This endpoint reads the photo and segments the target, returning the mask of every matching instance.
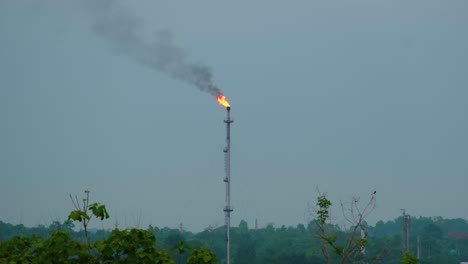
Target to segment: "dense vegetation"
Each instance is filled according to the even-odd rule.
[[[341,204],[343,215],[350,225],[346,230],[330,223],[329,210],[332,204],[325,195],[318,195],[313,219],[308,225],[287,226],[276,227],[272,223],[263,228],[249,229],[247,222],[241,221],[238,226],[231,228],[231,256],[233,264],[280,263],[311,264],[334,263],[359,263],[406,264],[419,263],[423,264],[458,263],[468,260],[468,222],[462,219],[444,219],[440,217],[420,217],[411,219],[410,244],[410,252],[402,252],[402,238],[403,216],[387,222],[380,221],[374,226],[369,226],[364,219],[375,207],[375,195],[362,208],[359,204],[359,198],[353,198],[348,205]],[[225,227],[209,228],[197,234],[179,229],[161,228],[150,226],[146,229],[133,228],[129,229],[99,230],[90,231],[87,226],[92,219],[104,220],[110,217],[104,204],[89,202],[89,191],[85,191],[86,196],[80,201],[77,196],[70,198],[74,207],[66,221],[62,223],[55,221],[51,225],[29,228],[22,225],[13,225],[0,221],[0,264],[25,263],[189,263],[225,263]],[[417,250],[419,240],[420,260],[415,257]]]
[[[102,220],[109,218],[106,206],[97,202],[90,203],[90,191],[86,189],[84,198],[80,199],[76,196],[69,195],[74,208],[64,223],[55,222],[47,228],[42,225],[36,229],[29,230],[23,226],[14,226],[0,222],[0,264],[31,263],[37,264],[48,263],[140,263],[175,264],[175,257],[170,251],[177,251],[177,263],[198,264],[208,264],[217,263],[216,255],[210,250],[203,246],[191,250],[187,257],[188,247],[181,238],[176,240],[170,249],[157,248],[155,233],[152,227],[146,230],[135,228],[121,230],[117,228],[111,231],[101,230],[92,234],[88,228],[90,221],[94,218]],[[73,231],[74,223],[79,223],[83,229],[78,234]]]
[[[150,227],[146,230],[135,229],[121,230],[97,230],[89,234],[90,241],[95,247],[91,254],[92,258],[85,251],[83,231],[74,232],[73,224],[54,222],[49,226],[41,226],[30,228],[20,225],[12,225],[0,221],[0,263],[7,263],[8,254],[23,252],[24,259],[16,263],[25,263],[35,257],[40,261],[36,263],[46,263],[41,260],[53,258],[58,263],[86,261],[94,261],[103,263],[107,260],[125,259],[132,264],[131,257],[145,256],[145,252],[133,255],[131,247],[145,249],[150,256],[164,257],[177,263],[186,263],[188,256],[196,249],[204,254],[210,254],[208,248],[214,252],[222,264],[225,253],[224,227],[208,229],[198,233],[194,233],[177,229]],[[316,234],[317,225],[311,222],[308,226],[300,224],[294,227],[268,225],[264,228],[250,229],[245,221],[241,221],[239,225],[231,229],[232,239],[231,250],[233,263],[297,263],[325,263],[320,248],[320,242]],[[457,263],[468,260],[468,222],[462,219],[444,219],[440,217],[420,217],[411,219],[410,245],[412,254],[416,255],[416,238],[420,237],[421,258],[419,263]],[[374,226],[368,226],[368,243],[365,247],[365,255],[382,257],[373,263],[401,263],[402,233],[403,218],[399,217],[394,220],[385,222],[380,221]],[[346,231],[334,226],[332,227],[338,237],[346,235]],[[105,252],[127,252],[127,254],[107,256]],[[118,241],[131,241],[134,245],[122,243]],[[37,250],[31,251],[31,245],[35,245]],[[60,258],[67,255],[67,259]]]

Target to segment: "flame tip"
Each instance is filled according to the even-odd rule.
[[[226,98],[226,96],[222,93],[220,93],[216,95],[216,98],[219,104],[225,107],[230,109],[230,105]]]

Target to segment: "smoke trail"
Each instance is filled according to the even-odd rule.
[[[95,33],[102,37],[112,45],[116,51],[128,55],[136,61],[148,67],[167,74],[172,78],[183,81],[189,84],[194,85],[200,90],[215,95],[220,94],[220,89],[213,82],[213,76],[211,70],[208,66],[200,64],[190,63],[186,59],[187,53],[172,43],[171,33],[164,31],[158,33],[154,40],[148,40],[139,35],[144,24],[141,20],[129,13],[124,8],[120,6],[113,0],[107,1],[93,1],[89,3],[97,13],[92,26]]]

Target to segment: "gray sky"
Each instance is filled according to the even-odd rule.
[[[106,17],[106,7],[66,1],[27,1],[1,0],[0,5],[0,201],[0,220],[28,225],[49,224],[55,220],[64,221],[72,207],[67,194],[81,194],[84,189],[91,189],[91,199],[106,204],[112,217],[103,224],[94,221],[93,227],[149,225],[176,227],[181,222],[192,231],[223,224],[224,189],[223,174],[224,120],[226,112],[209,93],[199,91],[194,85],[150,65],[148,54],[153,44],[161,40],[161,31],[170,32],[175,50],[185,53],[185,65],[207,65],[213,73],[213,81],[227,96],[233,106],[232,149],[232,224],[237,225],[242,218],[252,227],[256,217],[261,226],[273,221],[276,225],[295,225],[308,220],[308,203],[314,203],[317,186],[336,203],[356,195],[366,199],[377,189],[377,208],[368,221],[388,220],[399,216],[401,207],[414,215],[468,218],[466,191],[468,183],[468,126],[466,121],[468,92],[468,1],[400,0],[306,1],[132,1],[117,3],[124,18],[139,18],[133,25],[141,34],[144,44],[118,42],[116,38],[125,37],[128,24],[111,23],[118,30],[109,34],[96,34],[94,23]],[[337,210],[333,217],[340,223],[340,216]]]

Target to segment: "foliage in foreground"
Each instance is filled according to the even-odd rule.
[[[418,264],[419,262],[420,261],[409,252],[405,252],[402,254],[401,263],[404,264]]]
[[[357,207],[359,199],[354,199],[343,208],[353,205],[356,218],[350,218],[354,225],[340,226],[329,222],[331,202],[324,196],[318,199],[315,215],[307,225],[299,224],[295,226],[276,226],[272,223],[251,229],[243,219],[237,227],[231,227],[231,264],[281,264],[285,263],[304,264],[322,264],[327,262],[327,256],[330,263],[340,263],[347,254],[351,256],[345,263],[374,263],[385,264],[418,263],[425,264],[458,263],[468,260],[468,222],[463,219],[444,219],[440,217],[427,217],[411,218],[410,241],[410,251],[415,253],[418,236],[420,241],[420,257],[418,261],[409,253],[402,255],[402,233],[403,217],[384,222],[379,220],[373,227],[369,225],[360,217],[366,215],[368,206]],[[80,231],[74,231],[72,222],[61,223],[56,221],[49,226],[41,226],[29,228],[22,225],[12,225],[0,221],[0,264],[11,263],[192,263],[225,263],[225,227],[209,227],[197,234],[181,229],[161,228],[149,226],[147,230],[139,229],[89,230],[86,236],[82,227]],[[90,216],[101,220],[101,210],[95,213],[91,210],[81,210]],[[72,215],[69,219],[81,226],[83,219]],[[322,246],[326,246],[327,255],[322,252]],[[345,209],[345,213],[353,215],[353,211]],[[86,245],[87,235],[89,240],[89,249]]]
[[[31,263],[58,263],[62,264],[75,263],[142,263],[175,264],[175,260],[169,251],[156,248],[156,239],[154,230],[150,229],[146,230],[136,228],[120,230],[116,227],[108,236],[92,243],[90,241],[88,227],[89,222],[93,216],[102,220],[109,218],[106,206],[99,203],[90,203],[90,191],[86,190],[85,195],[81,203],[77,196],[70,196],[74,209],[70,213],[67,221],[62,225],[55,221],[54,226],[58,228],[46,238],[35,235],[30,237],[20,236],[15,236],[6,241],[0,241],[0,264]],[[216,263],[216,255],[204,246],[190,252],[187,263],[194,264],[207,264]],[[84,242],[80,243],[70,236],[72,221],[79,222],[83,225]],[[179,249],[179,264],[187,248],[182,241],[172,247]]]
[[[70,238],[70,234],[63,230],[59,230],[52,232],[45,240],[43,237],[35,236],[30,237],[16,236],[6,241],[0,242],[0,264],[25,263],[62,263],[66,264],[71,263],[143,263],[174,264],[176,263],[173,257],[169,251],[155,248],[156,240],[153,230],[134,229],[123,229],[125,230],[114,229],[111,233],[108,238],[97,241],[89,245],[89,251],[88,249],[87,242],[81,243]],[[186,263],[195,264],[201,263],[206,264],[216,263],[216,257],[213,252],[205,247],[201,247],[192,251]]]
[[[367,229],[365,225],[365,218],[372,212],[375,207],[375,191],[366,205],[361,207],[359,203],[360,198],[354,197],[348,206],[341,202],[341,207],[344,219],[350,224],[350,229],[344,236],[338,237],[331,226],[330,215],[329,211],[332,204],[325,194],[320,194],[317,198],[315,213],[315,222],[317,226],[317,235],[321,243],[321,251],[326,263],[339,263],[344,264],[352,261],[354,263],[367,263],[373,260],[377,260],[382,257],[378,255],[367,257],[365,253],[365,248],[368,243],[367,234]],[[331,256],[330,251],[337,255]]]

